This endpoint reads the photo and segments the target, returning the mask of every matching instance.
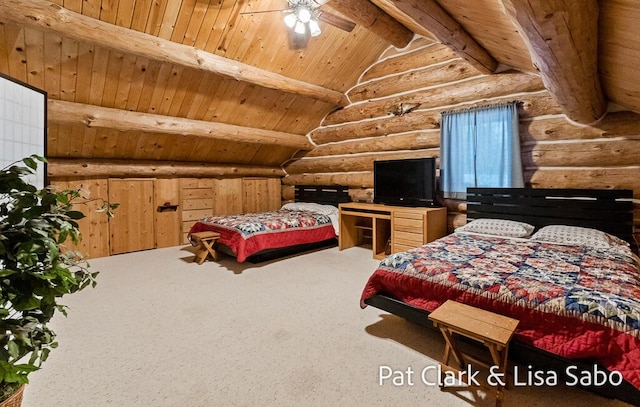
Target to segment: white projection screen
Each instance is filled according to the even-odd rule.
[[[45,157],[46,151],[47,125],[47,93],[0,73],[0,168],[4,168],[9,165],[33,154]],[[46,165],[39,163],[37,173],[34,178],[29,180],[41,188],[47,185],[46,174]]]

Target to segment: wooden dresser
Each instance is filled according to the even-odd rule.
[[[340,223],[339,246],[340,250],[355,246],[370,246],[376,259],[381,259],[387,254],[403,251],[423,245],[445,235],[446,231],[446,208],[390,206],[379,204],[351,202],[339,205]]]

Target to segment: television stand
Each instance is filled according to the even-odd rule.
[[[374,259],[382,259],[388,254],[404,251],[420,246],[446,235],[447,223],[446,207],[413,207],[393,206],[380,204],[351,202],[339,205],[340,228],[339,239],[339,249],[343,250],[355,246],[371,247]]]

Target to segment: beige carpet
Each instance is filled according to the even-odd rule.
[[[364,310],[359,308],[360,291],[378,262],[371,259],[371,252],[359,247],[341,251],[334,248],[260,265],[239,264],[225,256],[219,263],[207,262],[200,266],[192,262],[191,247],[177,247],[95,259],[91,262],[92,268],[101,271],[98,286],[67,298],[69,317],[54,320],[60,347],[51,354],[43,369],[33,375],[25,393],[24,407],[177,406],[468,406],[470,402],[457,395],[440,391],[438,387],[425,385],[418,375],[425,367],[436,366],[443,350],[443,340],[437,332],[420,327],[370,307]],[[507,392],[504,406],[620,406],[624,403],[605,399],[574,388],[538,388],[514,387]],[[405,371],[411,369],[416,372],[412,382],[379,384],[380,366]],[[476,401],[477,406],[494,406],[494,399]]]

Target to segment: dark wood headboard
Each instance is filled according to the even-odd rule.
[[[348,187],[344,186],[328,186],[306,185],[295,185],[295,202],[311,202],[321,204],[338,206],[338,204],[352,201],[351,200],[348,191]]]
[[[496,218],[516,220],[526,222],[539,228],[547,225],[558,224],[595,228],[619,237],[633,244],[633,190],[569,189],[494,188],[467,188],[467,221],[480,218]]]

